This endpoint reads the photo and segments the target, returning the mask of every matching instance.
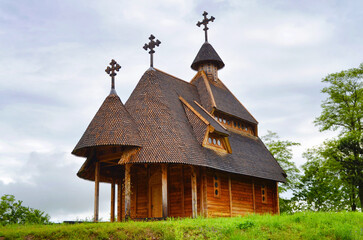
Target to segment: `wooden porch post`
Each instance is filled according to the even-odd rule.
[[[115,221],[115,179],[112,179],[111,188],[111,206],[110,221],[113,222]]]
[[[97,159],[95,165],[95,190],[94,207],[94,222],[98,222],[99,208],[99,187],[100,169],[100,163]]]
[[[232,218],[233,214],[233,212],[232,208],[233,210],[232,206],[233,208],[232,203],[232,187],[231,178],[230,174],[228,174],[228,178],[229,190],[229,195],[230,211],[230,215]]]
[[[164,218],[168,217],[168,202],[167,193],[168,195],[167,189],[168,191],[167,184],[167,166],[166,164],[162,164],[162,217]]]
[[[202,203],[201,207],[203,210],[202,212],[204,217],[208,217],[208,210],[207,187],[207,180],[206,169],[204,166],[202,169],[202,175],[201,179],[202,191],[203,194],[202,194],[203,204]]]
[[[277,214],[280,215],[279,200],[278,184],[278,182],[276,182],[276,183],[276,194],[277,208]]]
[[[256,184],[252,183],[253,197],[253,208],[254,214],[256,212],[255,197],[255,185]]]
[[[120,178],[118,182],[117,186],[118,184],[117,191],[117,221],[120,222],[122,221],[122,181]]]
[[[125,164],[125,221],[127,221],[130,217],[131,208],[130,210],[131,205],[131,183],[130,172],[131,164]]]
[[[197,217],[197,177],[196,170],[194,166],[191,166],[191,178],[192,202],[192,217],[195,218]]]

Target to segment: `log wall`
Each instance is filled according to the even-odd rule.
[[[203,210],[206,217],[224,217],[244,215],[250,213],[267,213],[278,214],[277,186],[275,181],[265,180],[233,174],[207,168],[203,170],[204,169],[196,167],[197,183],[197,209],[198,215],[203,215]],[[171,164],[167,164],[168,217],[192,217],[192,202],[191,179],[191,167],[187,165]],[[157,171],[161,171],[161,165],[157,164],[135,164],[131,166],[131,218],[138,219],[151,217],[150,216],[149,176]],[[219,198],[214,195],[215,188],[213,179],[215,175],[219,178]],[[125,192],[123,187],[122,196],[122,217],[124,220],[125,210]],[[266,203],[262,201],[261,185],[265,185],[266,195]],[[203,189],[202,178],[203,172],[205,172],[206,183]],[[204,208],[200,208],[203,202]]]

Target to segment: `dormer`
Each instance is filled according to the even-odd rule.
[[[234,116],[223,113],[219,111],[214,111],[213,114],[215,118],[215,120],[219,122],[221,124],[229,131],[231,131],[237,133],[246,134],[250,136],[254,136],[257,137],[258,130],[257,129],[257,124],[252,123]]]
[[[192,127],[197,140],[203,147],[208,148],[221,153],[233,153],[229,142],[229,134],[226,128],[220,123],[206,110],[196,101],[192,102],[187,102],[184,98],[180,97],[179,98],[183,105],[187,117]]]

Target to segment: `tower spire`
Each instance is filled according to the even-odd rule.
[[[207,31],[209,28],[207,26],[210,21],[212,21],[212,23],[215,19],[212,15],[211,18],[208,19],[207,16],[208,14],[205,10],[203,14],[201,14],[205,17],[204,18],[202,22],[198,21],[198,23],[196,24],[199,28],[202,25],[204,25],[204,29],[203,29],[205,32],[205,42],[208,42],[208,38]]]

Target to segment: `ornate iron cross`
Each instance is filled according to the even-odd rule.
[[[151,34],[149,38],[150,42],[148,44],[144,43],[146,44],[142,47],[147,51],[149,49],[151,50],[149,51],[150,57],[150,67],[153,67],[153,53],[155,53],[154,48],[156,47],[154,46],[159,46],[160,43],[162,43],[158,40],[154,41],[155,38],[156,37]]]
[[[121,67],[113,58],[110,63],[110,66],[107,66],[107,68],[105,70],[106,73],[110,75],[112,80],[111,89],[115,89],[115,86],[114,77],[118,74],[114,71],[117,71],[118,72]]]
[[[204,16],[204,18],[202,22],[198,21],[198,23],[196,24],[199,28],[202,24],[204,25],[204,29],[203,29],[205,32],[205,41],[208,42],[207,30],[210,29],[207,26],[207,24],[211,21],[213,22],[215,19],[212,15],[211,18],[208,19],[206,16],[209,14],[205,11],[204,12],[202,15]]]

